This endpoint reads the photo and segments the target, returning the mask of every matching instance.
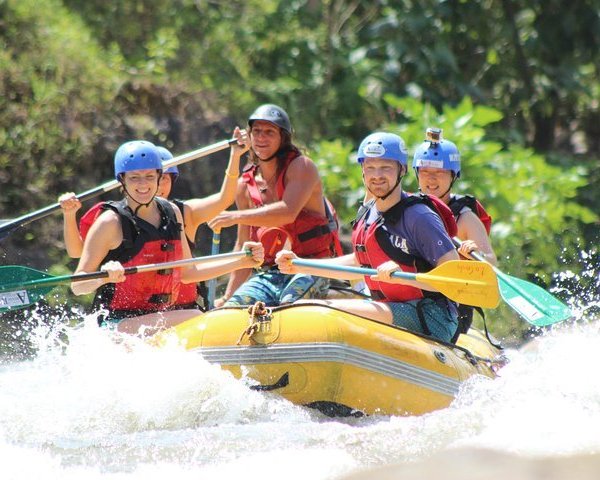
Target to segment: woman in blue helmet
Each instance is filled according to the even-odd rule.
[[[247,150],[248,135],[245,131],[236,128],[233,135],[239,142],[231,145],[229,161],[220,191],[207,197],[175,202],[183,214],[186,236],[189,240],[190,244],[194,244],[197,228],[203,223],[207,222],[235,202],[235,198],[240,167],[240,158]],[[72,258],[80,258],[85,238],[91,226],[99,215],[104,202],[97,203],[82,216],[78,225],[76,215],[82,205],[73,192],[61,194],[58,199],[63,212],[63,229],[65,245],[68,255]],[[169,198],[173,186],[179,175],[178,166],[173,166],[163,171],[160,182],[157,196],[164,198]],[[163,162],[170,160],[174,157],[169,150],[161,146],[156,146]]]
[[[427,194],[436,196],[450,207],[455,216],[458,229],[458,236],[463,242],[458,252],[468,257],[468,253],[474,250],[480,251],[487,260],[493,264],[497,265],[497,259],[490,242],[489,235],[491,224],[491,219],[482,206],[475,198],[469,195],[459,195],[451,193],[452,188],[461,175],[461,167],[460,152],[454,143],[443,138],[441,129],[429,128],[426,133],[426,140],[416,149],[413,160],[413,167],[417,177],[420,191]]]
[[[58,201],[62,209],[63,215],[63,232],[65,245],[67,253],[71,258],[80,258],[83,248],[84,241],[91,226],[96,219],[100,214],[104,202],[98,202],[87,211],[82,217],[78,224],[76,215],[82,206],[81,202],[76,196],[75,192],[68,192],[59,196]],[[178,168],[174,166],[163,171],[163,175],[161,177],[157,196],[164,198],[168,198],[170,194],[172,186],[179,174]],[[163,160],[173,158],[166,148],[162,147],[157,147]]]
[[[144,334],[153,333],[156,328],[166,328],[199,314],[197,309],[174,309],[181,284],[197,282],[228,273],[239,268],[248,268],[262,263],[263,249],[259,243],[248,243],[243,247],[252,250],[252,257],[245,257],[239,260],[215,262],[206,267],[189,267],[142,273],[124,276],[124,267],[167,262],[192,257],[182,228],[183,218],[178,208],[167,200],[157,196],[163,171],[161,155],[153,144],[145,141],[132,141],[121,145],[115,155],[115,176],[121,184],[125,197],[121,202],[106,202],[100,215],[93,223],[85,239],[82,253],[76,273],[95,271],[99,268],[108,272],[108,278],[72,283],[71,287],[76,296],[96,291],[94,308],[105,308],[109,311],[108,320],[116,323],[118,330],[127,333],[138,333],[141,327],[145,327]]]
[[[349,299],[323,301],[328,305],[381,322],[395,325],[448,342],[454,336],[457,326],[456,305],[437,292],[429,292],[430,287],[416,281],[392,278],[391,274],[397,270],[410,271],[421,271],[459,258],[446,229],[455,227],[451,213],[445,206],[417,195],[410,195],[402,191],[401,181],[407,170],[407,155],[404,141],[398,136],[390,133],[376,132],[365,138],[359,147],[358,160],[362,167],[364,185],[372,198],[361,211],[354,225],[352,239],[354,253],[332,259],[317,260],[325,265],[366,266],[377,269],[377,276],[364,278],[371,291],[373,300]],[[289,274],[302,273],[324,275],[323,270],[292,265],[291,260],[297,256],[290,251],[281,251],[276,261],[281,271]],[[340,279],[362,279],[362,275],[329,271],[325,275]]]
[[[457,236],[462,242],[458,249],[459,253],[465,258],[469,258],[469,253],[473,251],[479,251],[485,260],[496,266],[497,260],[489,237],[492,219],[478,200],[470,195],[460,195],[452,193],[452,188],[461,175],[461,167],[460,152],[454,143],[442,137],[442,130],[438,128],[428,128],[426,132],[426,140],[416,149],[413,160],[413,167],[417,177],[420,191],[437,197],[450,207],[455,217],[457,225]],[[459,325],[457,336],[461,333],[466,333],[472,324],[474,306],[459,305]],[[479,308],[480,315],[484,317],[483,312]]]

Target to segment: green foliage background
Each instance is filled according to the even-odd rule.
[[[420,0],[254,0],[222,2],[207,0],[0,0],[0,218],[11,218],[54,202],[61,191],[82,191],[111,178],[111,156],[122,141],[144,137],[181,153],[221,140],[260,103],[271,102],[284,106],[291,115],[297,140],[319,164],[328,193],[344,221],[350,221],[363,194],[360,172],[352,155],[361,139],[374,130],[390,130],[403,136],[411,150],[421,141],[426,126],[438,126],[461,148],[464,173],[457,190],[476,194],[494,217],[493,240],[504,271],[553,288],[559,272],[570,279],[563,298],[597,290],[596,247],[598,235],[600,132],[600,7],[597,0],[577,0],[566,7],[562,1]],[[29,265],[61,272],[75,265],[64,256],[59,217],[43,219],[18,231],[0,244],[3,263]],[[219,155],[185,167],[176,192],[181,197],[204,196],[218,189],[226,156]],[[523,336],[525,326],[506,311],[490,328],[501,335]],[[200,253],[208,251],[208,229],[199,231]],[[225,232],[225,247],[231,245],[233,232]],[[410,173],[405,188],[417,188]]]

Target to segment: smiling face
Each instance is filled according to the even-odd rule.
[[[398,180],[398,176],[402,173],[403,166],[395,160],[390,160],[382,158],[365,158],[363,165],[363,178],[366,188],[376,197],[380,198],[388,195],[395,186]]]
[[[266,160],[272,158],[277,152],[281,146],[282,138],[280,128],[274,124],[266,121],[257,120],[252,123],[252,126],[250,131],[251,145],[253,150],[257,157],[262,160]]]
[[[152,201],[158,190],[159,176],[159,171],[152,169],[146,170],[138,170],[127,172],[122,175],[122,181],[128,195],[135,202],[141,204],[147,204]]]
[[[435,196],[441,199],[446,203],[448,203],[451,188],[453,180],[453,175],[451,171],[439,168],[425,167],[418,168],[418,181],[420,190],[424,193]]]

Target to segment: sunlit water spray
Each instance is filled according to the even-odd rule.
[[[452,407],[420,417],[375,417],[335,421],[271,395],[250,390],[247,382],[240,381],[198,356],[173,345],[159,350],[137,339],[120,337],[97,327],[95,319],[89,316],[79,328],[39,326],[28,334],[38,353],[30,360],[7,363],[0,367],[0,453],[4,478],[87,479],[219,478],[272,479],[333,479],[363,468],[427,460],[437,453],[450,450],[487,448],[512,455],[558,457],[600,451],[600,378],[597,374],[597,353],[600,349],[600,330],[595,321],[555,327],[521,351],[507,351],[510,362],[495,380],[477,377],[465,383]]]

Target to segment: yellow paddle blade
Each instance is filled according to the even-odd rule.
[[[495,308],[500,303],[500,296],[497,277],[492,266],[487,263],[463,260],[452,260],[444,263],[427,273],[423,274],[416,273],[416,280],[424,283],[434,288],[452,300],[462,304],[487,308]]]

